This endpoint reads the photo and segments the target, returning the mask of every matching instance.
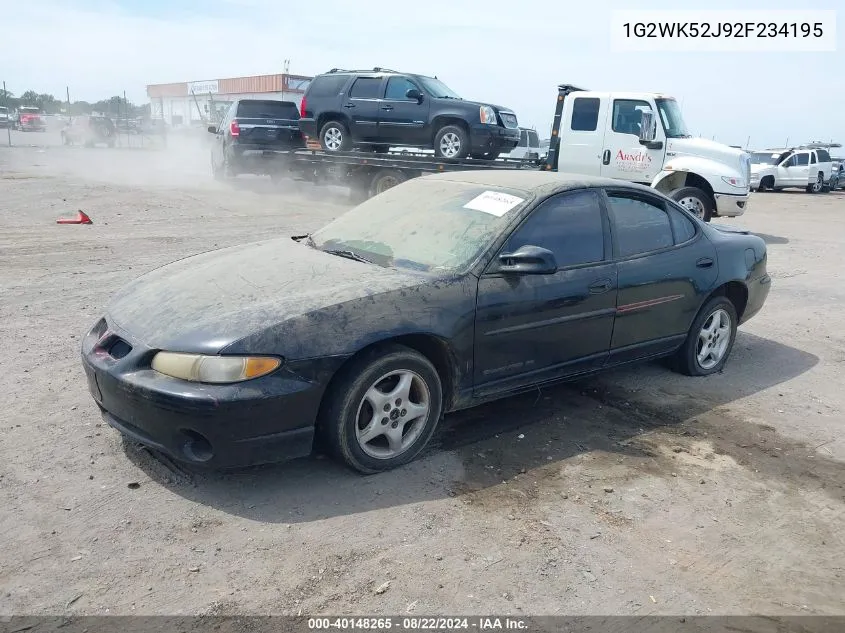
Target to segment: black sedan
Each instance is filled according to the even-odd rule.
[[[678,371],[699,377],[723,370],[738,328],[762,308],[770,289],[765,241],[744,231],[702,223],[673,201],[648,187],[611,180],[523,170],[435,174],[415,178],[373,197],[311,235],[275,238],[186,258],[150,272],[119,292],[82,342],[83,363],[91,393],[110,424],[125,435],[185,462],[221,469],[277,461],[310,454],[317,435],[346,464],[364,473],[386,470],[412,460],[428,442],[443,414],[560,380],[579,377],[622,364],[667,356]]]

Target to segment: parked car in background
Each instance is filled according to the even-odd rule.
[[[8,108],[4,107],[5,106],[0,106],[0,128],[6,128],[11,127],[12,123],[9,113]]]
[[[282,236],[196,255],[158,268],[118,291],[82,341],[81,354],[88,390],[109,424],[124,435],[180,461],[209,468],[240,467],[309,455],[317,439],[350,467],[364,473],[382,472],[413,460],[428,443],[445,413],[630,363],[668,356],[675,371],[694,377],[721,373],[732,351],[738,327],[760,311],[770,291],[766,242],[744,229],[705,224],[668,197],[648,187],[614,179],[515,169],[491,169],[419,176],[378,194],[310,235]]]
[[[276,175],[281,169],[288,151],[306,147],[299,126],[299,112],[295,103],[288,101],[257,99],[241,99],[233,102],[219,124],[208,126],[208,132],[215,134],[211,152],[211,165],[213,176],[219,180],[243,174]]]
[[[62,144],[67,145],[73,145],[80,144],[86,147],[93,147],[99,144],[104,144],[110,147],[114,147],[116,143],[117,132],[115,124],[111,118],[101,115],[82,115],[73,117],[61,131]]]
[[[835,191],[838,189],[845,189],[845,162],[840,158],[834,158],[831,164],[832,164],[833,170],[830,177],[830,190]]]
[[[458,159],[469,157],[490,160],[515,148],[519,143],[520,131],[515,113],[507,108],[483,102],[465,100],[435,77],[398,72],[380,68],[356,71],[335,69],[314,78],[303,96],[300,106],[300,128],[308,138],[318,138],[322,149],[332,152],[350,151],[355,147],[384,153],[392,146],[405,146],[433,149],[436,157]]]
[[[16,110],[14,118],[15,128],[21,131],[32,131],[43,132],[47,129],[42,116],[40,108],[27,106],[21,106]]]
[[[520,128],[520,139],[518,145],[507,154],[508,158],[516,159],[535,160],[539,159],[541,152],[540,141],[536,130],[525,128]]]
[[[831,157],[827,150],[820,148],[782,148],[751,152],[751,187],[757,191],[764,191],[768,189],[775,191],[793,187],[804,188],[807,192],[816,193],[829,190],[833,171]]]

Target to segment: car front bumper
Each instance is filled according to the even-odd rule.
[[[747,207],[749,196],[748,194],[738,195],[719,193],[714,193],[716,204],[716,214],[721,217],[735,217],[743,215]]]
[[[142,344],[114,324],[102,318],[82,340],[82,359],[89,391],[109,424],[125,436],[161,452],[178,461],[214,469],[228,469],[282,461],[308,455],[312,450],[316,415],[322,395],[322,386],[304,379],[283,367],[267,376],[240,383],[221,385],[193,383],[163,375],[150,368],[151,357],[158,351]]]
[[[490,125],[479,124],[472,126],[470,131],[471,145],[472,152],[486,152],[493,151],[508,152],[518,146],[520,139],[520,130]]]

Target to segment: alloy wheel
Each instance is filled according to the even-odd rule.
[[[714,311],[705,321],[699,333],[696,348],[696,355],[698,363],[702,369],[709,370],[716,366],[724,357],[730,343],[731,335],[731,318],[725,310],[720,308]]]
[[[461,140],[459,136],[451,131],[442,136],[440,143],[440,149],[441,153],[444,157],[451,158],[457,156],[461,150]]]
[[[425,427],[431,405],[431,395],[427,384],[418,373],[408,370],[396,370],[379,377],[366,392],[358,408],[356,419],[356,438],[362,451],[371,457],[378,459],[390,459],[401,455],[413,445]]]
[[[334,127],[327,129],[324,135],[324,141],[327,148],[332,151],[339,151],[342,146],[343,140],[343,134],[340,129]]]

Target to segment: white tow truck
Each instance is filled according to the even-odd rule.
[[[560,85],[551,146],[546,169],[553,165],[560,171],[604,176],[647,184],[672,198],[706,221],[715,216],[740,216],[746,211],[750,190],[750,156],[743,150],[693,136],[688,132],[678,102],[670,96],[655,93],[597,92]]]

